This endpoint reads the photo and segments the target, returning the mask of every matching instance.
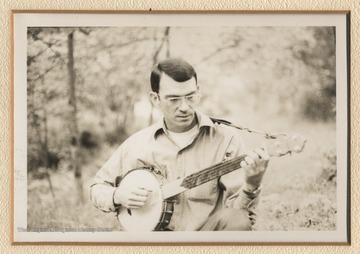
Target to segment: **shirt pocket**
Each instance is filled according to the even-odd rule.
[[[198,186],[192,189],[187,192],[187,196],[188,200],[195,202],[200,202],[209,204],[213,205],[216,204],[217,199],[218,195],[218,179],[214,179],[204,184]]]

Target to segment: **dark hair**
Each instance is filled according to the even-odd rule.
[[[183,82],[188,80],[194,77],[197,84],[197,75],[194,69],[190,64],[183,60],[178,58],[170,58],[156,64],[153,69],[151,73],[150,81],[151,83],[151,88],[153,92],[159,92],[159,86],[162,73],[163,72],[173,79],[178,82]]]

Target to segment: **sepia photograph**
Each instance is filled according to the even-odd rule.
[[[105,14],[101,13],[13,13],[13,33],[14,147],[13,230],[15,242],[174,243],[348,243],[349,222],[348,186],[349,174],[349,137],[348,16],[343,13],[246,14],[242,13],[170,13],[162,12]]]

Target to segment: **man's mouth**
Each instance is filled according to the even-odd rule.
[[[190,117],[190,115],[182,115],[178,116],[178,118],[185,119]]]

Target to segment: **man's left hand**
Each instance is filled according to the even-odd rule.
[[[267,152],[263,149],[256,149],[256,150],[248,152],[246,157],[245,157],[244,161],[241,162],[240,165],[245,171],[245,185],[246,183],[245,189],[248,191],[253,191],[257,189],[260,185],[262,181],[263,176],[265,172],[270,158]]]

